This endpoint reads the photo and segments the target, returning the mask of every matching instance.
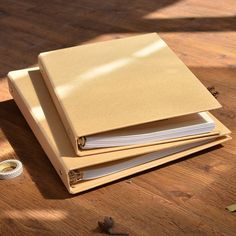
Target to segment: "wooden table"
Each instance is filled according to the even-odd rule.
[[[102,1],[88,0],[73,1],[53,0],[49,1],[29,0],[20,1],[14,0],[2,0],[0,4],[0,101],[0,160],[15,158],[21,160],[24,166],[24,173],[16,179],[0,181],[0,235],[100,235],[96,222],[106,216],[112,216],[120,227],[131,235],[236,235],[236,214],[225,210],[226,206],[236,202],[236,141],[235,137],[236,123],[236,5],[234,0],[216,1],[204,0],[170,0],[156,1],[134,0],[127,2],[119,0]],[[233,140],[215,148],[193,155],[182,160],[108,185],[76,196],[69,195],[14,102],[9,94],[5,77],[8,71],[37,65],[37,56],[40,52],[80,44],[134,35],[147,32],[158,32],[168,44],[206,86],[214,86],[220,94],[218,100],[224,107],[213,113],[233,131]]]

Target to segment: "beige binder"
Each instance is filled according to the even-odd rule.
[[[48,52],[41,53],[39,56],[39,65],[46,84],[75,150],[78,156],[86,155],[104,152],[109,152],[133,147],[128,146],[113,148],[103,148],[85,151],[80,148],[86,139],[86,136],[103,132],[132,126],[149,122],[195,113],[202,111],[207,111],[221,107],[218,102],[156,33],[152,33],[144,35],[79,46]],[[137,145],[136,147],[144,145]]]
[[[14,99],[48,157],[70,193],[78,193],[95,187],[130,175],[165,163],[218,144],[230,139],[230,132],[225,126],[212,116],[215,122],[218,133],[205,137],[201,137],[161,144],[116,151],[116,152],[98,154],[81,157],[77,157],[67,136],[67,134],[58,114],[54,104],[44,83],[38,68],[9,72],[9,89]],[[186,147],[192,147],[180,152],[122,170],[105,176],[84,181],[81,177],[85,172],[105,167],[110,167],[136,160],[142,155],[148,155],[152,152],[167,151],[174,148],[181,148],[185,145],[191,145]]]

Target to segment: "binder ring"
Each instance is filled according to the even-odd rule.
[[[79,137],[77,140],[77,142],[80,148],[84,147],[86,142],[86,137]]]
[[[23,171],[23,166],[21,162],[17,160],[13,159],[8,159],[10,160],[7,160],[0,162],[0,179],[11,179],[16,177],[20,175]]]

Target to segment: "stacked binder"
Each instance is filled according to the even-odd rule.
[[[157,166],[224,142],[230,139],[230,131],[208,111],[222,107],[219,103],[156,33],[79,46],[42,53],[38,57],[39,68],[26,69],[8,72],[9,89],[15,101],[60,177],[70,193],[78,193],[95,187]]]

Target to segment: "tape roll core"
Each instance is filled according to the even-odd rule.
[[[14,178],[20,175],[23,171],[23,166],[21,162],[17,160],[13,159],[9,159],[11,160],[7,160],[0,162],[0,179],[9,179]]]

